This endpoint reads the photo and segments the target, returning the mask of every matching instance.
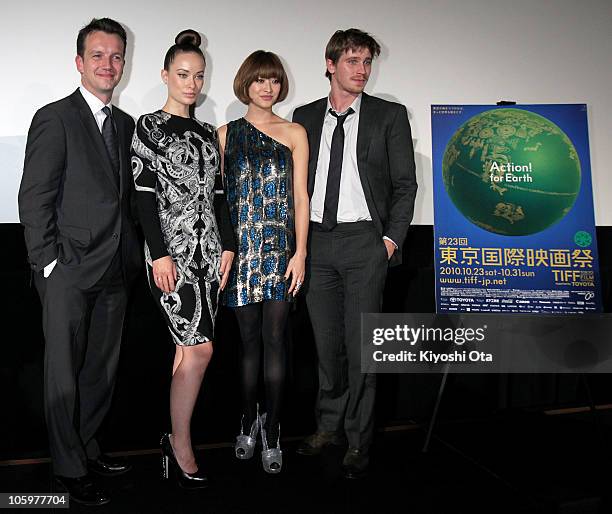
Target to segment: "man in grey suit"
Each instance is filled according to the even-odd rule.
[[[127,462],[102,454],[94,436],[109,408],[114,385],[129,282],[138,270],[140,250],[132,216],[133,183],[129,161],[129,148],[134,126],[132,118],[111,104],[112,94],[123,73],[127,33],[117,21],[103,18],[91,22],[80,31],[77,40],[76,66],[81,76],[81,86],[68,97],[43,107],[35,114],[28,135],[23,175],[19,193],[19,211],[34,282],[42,302],[45,343],[44,390],[46,422],[55,477],[75,501],[89,505],[100,505],[109,502],[108,496],[95,485],[88,471],[104,475],[120,474],[130,469]]]
[[[326,445],[349,443],[343,462],[343,470],[346,478],[359,478],[367,473],[369,462],[369,449],[372,439],[375,396],[375,375],[360,372],[360,319],[363,312],[380,312],[388,265],[401,264],[403,243],[412,218],[417,187],[411,132],[405,106],[367,95],[363,91],[371,72],[372,60],[380,54],[380,45],[368,34],[358,29],[338,30],[329,41],[325,53],[328,79],[331,87],[329,96],[294,110],[293,120],[306,128],[310,147],[308,188],[311,199],[311,233],[309,243],[309,272],[306,299],[315,338],[319,362],[319,390],[316,410],[317,432],[304,440],[296,451],[304,455],[318,454]]]

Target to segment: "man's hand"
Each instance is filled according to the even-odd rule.
[[[395,244],[391,241],[387,239],[383,239],[387,252],[387,259],[390,260],[392,256],[396,249]]]

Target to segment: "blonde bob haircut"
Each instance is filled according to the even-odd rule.
[[[257,50],[247,57],[240,67],[234,79],[233,88],[235,95],[243,104],[248,105],[251,101],[248,92],[249,86],[259,78],[267,79],[276,78],[280,83],[280,91],[276,103],[283,101],[287,97],[288,91],[288,79],[285,71],[280,59],[275,53],[262,50]]]

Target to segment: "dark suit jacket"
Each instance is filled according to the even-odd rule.
[[[117,183],[102,136],[91,111],[80,91],[76,91],[68,97],[43,107],[35,114],[28,134],[23,175],[19,192],[19,206],[20,220],[23,225],[29,261],[33,270],[39,272],[54,259],[59,260],[52,274],[59,273],[66,281],[84,288],[90,287],[98,281],[111,263],[121,241],[124,275],[128,277],[133,276],[139,265],[141,254],[133,220],[131,204],[134,190],[129,159],[129,149],[134,127],[133,118],[114,106],[113,115],[118,133],[120,157],[120,188]]]
[[[358,171],[370,214],[381,236],[387,236],[397,244],[398,248],[391,260],[390,265],[400,264],[402,257],[402,248],[408,228],[412,219],[417,188],[411,131],[406,109],[403,105],[373,97],[363,93],[360,110],[357,144]],[[323,124],[328,98],[323,98],[296,109],[292,120],[302,125],[307,131],[310,149],[308,181],[308,190],[311,197],[313,191]]]

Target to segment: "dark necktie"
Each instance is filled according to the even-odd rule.
[[[107,105],[102,110],[106,115],[102,127],[102,134],[107,151],[114,171],[115,172],[117,184],[119,183],[119,158],[117,134],[111,110]]]
[[[351,107],[344,115],[338,115],[330,109],[329,113],[337,118],[337,124],[333,132],[330,153],[329,165],[326,188],[322,223],[322,227],[326,230],[332,230],[337,224],[337,216],[339,197],[345,135],[343,125],[347,117],[354,112]]]

